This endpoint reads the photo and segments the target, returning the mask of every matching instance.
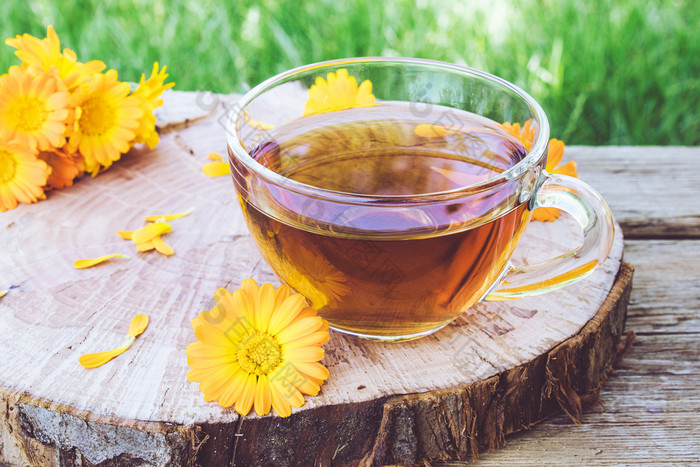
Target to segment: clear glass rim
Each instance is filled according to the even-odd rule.
[[[286,71],[267,79],[250,90],[240,98],[235,107],[239,110],[230,114],[226,121],[227,143],[231,151],[246,169],[266,181],[303,195],[349,203],[380,203],[390,205],[394,203],[427,203],[462,197],[468,194],[482,192],[499,186],[527,172],[537,165],[545,154],[549,138],[549,124],[544,110],[530,95],[516,85],[489,73],[465,66],[427,59],[396,57],[359,57],[324,61],[302,66]],[[295,181],[279,174],[259,163],[245,150],[239,139],[236,127],[243,110],[257,97],[289,78],[302,73],[316,69],[328,68],[357,63],[389,63],[419,65],[466,76],[474,76],[494,82],[513,92],[525,101],[539,125],[539,131],[530,149],[524,158],[512,167],[498,175],[480,182],[447,191],[406,195],[378,195],[343,192],[325,189]]]

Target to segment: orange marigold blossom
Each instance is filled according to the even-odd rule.
[[[53,149],[55,150],[44,151],[39,154],[38,158],[44,161],[51,169],[51,173],[47,181],[45,189],[48,190],[65,188],[73,185],[73,181],[77,178],[83,175],[85,171],[84,160],[79,154],[70,154],[61,149]]]
[[[66,122],[70,115],[69,106],[69,95],[55,73],[44,73],[34,76],[17,66],[11,66],[8,74],[0,76],[0,139],[11,140],[25,147],[31,151],[62,147],[65,142]]]
[[[308,97],[303,114],[304,116],[308,115],[321,113],[358,107],[366,107],[375,105],[375,97],[372,93],[372,83],[368,80],[363,81],[358,88],[356,79],[348,74],[347,69],[340,69],[335,73],[331,72],[327,74],[327,81],[321,77],[317,77],[315,84],[310,87],[308,91]]]
[[[325,356],[322,347],[329,340],[328,323],[317,315],[315,310],[307,306],[306,299],[285,285],[275,288],[270,284],[259,285],[252,279],[245,279],[239,289],[232,293],[225,289],[218,289],[214,296],[216,305],[212,310],[205,311],[191,321],[197,341],[187,345],[188,364],[191,368],[187,374],[188,382],[198,382],[205,401],[217,401],[223,407],[234,405],[236,412],[246,416],[253,407],[258,415],[265,415],[272,409],[283,418],[291,415],[291,407],[300,408],[304,403],[304,394],[315,396],[329,375],[328,371],[319,361]]]
[[[545,169],[548,173],[572,176],[578,178],[575,161],[570,161],[560,167],[556,167],[562,160],[565,148],[565,144],[560,140],[553,138],[549,142],[547,160]],[[532,147],[534,139],[535,129],[532,123],[532,119],[528,119],[522,126],[518,123],[505,122],[502,127],[519,140],[525,147],[529,151]],[[532,219],[537,221],[548,222],[556,220],[560,214],[558,208],[539,208],[534,211]]]
[[[137,337],[145,331],[149,323],[149,319],[147,315],[137,314],[131,321],[126,339],[122,345],[112,350],[94,353],[83,354],[79,359],[79,363],[84,367],[89,369],[98,367],[103,365],[124,352],[131,346]]]
[[[51,168],[43,161],[38,159],[34,152],[15,142],[10,142],[0,137],[0,212],[16,208],[19,202],[29,204],[45,198],[44,188],[51,173]]]

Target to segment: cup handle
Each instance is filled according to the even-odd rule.
[[[574,217],[583,230],[583,244],[576,249],[547,261],[537,264],[520,267],[511,267],[502,282],[483,299],[486,301],[499,301],[536,295],[554,290],[566,286],[591,274],[602,264],[609,254],[614,238],[614,222],[610,211],[605,201],[593,188],[576,178],[564,175],[543,173],[547,176],[534,197],[532,196],[530,210],[543,207],[554,207],[565,211]]]

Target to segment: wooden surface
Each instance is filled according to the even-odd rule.
[[[126,407],[120,407],[124,412],[118,414],[118,419],[123,420],[127,418],[134,421],[134,426],[140,429],[139,434],[150,429],[157,431],[148,420],[155,421],[168,420],[174,416],[184,416],[180,423],[192,423],[196,421],[211,421],[211,417],[228,417],[229,422],[234,423],[237,418],[232,414],[222,414],[220,410],[210,404],[205,405],[199,401],[199,395],[194,387],[185,381],[182,375],[166,379],[163,389],[157,388],[151,392],[151,396],[161,399],[134,398],[135,391],[140,390],[144,384],[147,386],[157,380],[160,375],[154,375],[149,366],[139,362],[139,356],[148,355],[153,349],[153,343],[145,338],[150,334],[152,339],[158,339],[162,349],[163,341],[167,343],[164,350],[156,352],[157,358],[161,358],[168,362],[169,357],[181,365],[184,361],[180,344],[189,342],[191,332],[187,326],[190,316],[183,316],[177,311],[182,307],[194,314],[207,305],[210,299],[204,291],[212,290],[221,285],[228,285],[235,287],[243,277],[235,277],[235,268],[223,263],[229,263],[242,260],[239,255],[232,255],[226,251],[226,244],[241,242],[247,242],[245,232],[230,228],[221,244],[208,245],[211,248],[198,248],[194,251],[188,250],[188,247],[201,241],[202,230],[199,221],[194,213],[190,218],[183,219],[180,223],[173,221],[175,230],[169,239],[176,250],[176,257],[166,259],[164,263],[161,258],[149,256],[137,256],[144,263],[137,274],[130,273],[128,268],[124,268],[128,263],[119,263],[115,269],[115,264],[109,265],[111,274],[109,283],[103,283],[99,290],[90,290],[88,278],[74,278],[75,272],[67,270],[64,271],[68,280],[77,284],[74,288],[64,289],[49,289],[52,294],[59,294],[65,300],[57,305],[61,307],[65,307],[63,311],[75,309],[77,304],[84,304],[88,308],[92,307],[83,313],[76,313],[74,317],[75,329],[66,336],[61,337],[63,333],[56,333],[58,341],[49,341],[43,343],[50,357],[45,361],[39,361],[36,368],[28,368],[22,371],[29,373],[47,372],[48,380],[36,381],[31,388],[32,392],[51,387],[51,383],[59,383],[64,370],[71,372],[75,369],[70,365],[75,365],[75,362],[69,362],[72,358],[76,359],[80,352],[77,348],[81,349],[88,344],[99,345],[106,340],[110,339],[119,341],[127,326],[129,317],[116,316],[105,311],[109,305],[120,303],[126,303],[133,306],[133,314],[140,312],[146,312],[161,317],[161,325],[166,322],[170,324],[173,319],[178,325],[172,329],[180,329],[170,334],[159,334],[158,330],[157,321],[152,321],[152,326],[129,353],[121,357],[121,365],[119,360],[112,363],[112,368],[103,369],[101,373],[91,373],[92,378],[82,386],[78,385],[74,390],[80,402],[85,403],[85,396],[86,387],[100,387],[104,398],[127,397],[130,402]],[[237,209],[232,196],[226,200],[224,192],[230,187],[230,179],[218,179],[214,180],[201,177],[197,179],[189,177],[183,178],[173,178],[173,172],[164,169],[154,175],[148,173],[149,162],[153,163],[148,153],[131,155],[114,168],[118,170],[107,172],[98,179],[79,183],[74,188],[73,192],[57,192],[53,196],[45,205],[52,203],[63,203],[78,212],[82,203],[89,203],[88,199],[83,200],[75,194],[76,190],[79,194],[100,192],[100,187],[110,182],[108,177],[118,177],[128,175],[128,183],[121,182],[123,189],[117,194],[110,192],[106,189],[101,191],[102,199],[106,202],[118,199],[121,206],[121,210],[110,211],[109,222],[103,217],[96,220],[88,218],[79,225],[87,223],[87,227],[77,233],[74,238],[69,238],[68,242],[63,242],[61,252],[54,255],[56,262],[67,261],[68,265],[75,258],[75,254],[80,253],[82,257],[95,256],[104,252],[104,247],[117,248],[114,252],[125,252],[130,251],[128,245],[117,239],[105,243],[96,242],[94,238],[112,238],[114,229],[138,227],[134,225],[142,215],[155,213],[176,211],[180,208],[185,209],[196,204],[191,201],[203,201],[205,205],[208,203],[215,206],[213,215],[207,215],[205,222],[210,222],[211,219],[223,219],[220,227],[225,229],[236,223],[231,221]],[[75,446],[75,437],[70,437],[72,422],[66,423],[67,428],[62,431],[53,429],[53,421],[59,421],[47,418],[45,413],[32,408],[34,403],[39,403],[55,411],[62,411],[81,416],[96,422],[108,422],[116,420],[114,411],[101,413],[91,409],[65,402],[58,404],[48,404],[40,398],[25,397],[30,391],[26,391],[20,398],[21,402],[15,405],[7,404],[5,408],[5,419],[10,419],[20,413],[35,425],[40,428],[36,434],[37,443],[51,443],[59,448],[54,455],[59,456],[66,456],[65,452],[69,452],[84,448],[89,450],[91,446]],[[46,242],[35,246],[36,250],[19,250],[19,246],[25,241],[24,236],[19,237],[17,227],[22,227],[32,233],[32,228],[28,226],[34,215],[32,210],[38,206],[27,206],[15,211],[15,216],[7,225],[3,225],[10,234],[14,247],[10,249],[13,259],[23,260],[18,268],[12,272],[18,274],[20,280],[16,281],[12,280],[10,285],[21,285],[12,289],[7,299],[22,291],[22,284],[30,284],[34,289],[30,288],[29,292],[33,291],[40,296],[42,290],[41,286],[43,276],[50,277],[56,273],[52,267],[46,267],[39,276],[27,275],[31,265],[35,265],[37,257],[27,252],[40,251],[53,248],[51,240],[60,239],[62,234],[75,233],[75,227],[69,215],[64,219],[52,221],[52,233]],[[582,177],[601,190],[612,206],[615,213],[622,222],[623,226],[630,225],[632,230],[637,229],[638,237],[645,238],[654,226],[659,226],[663,216],[662,209],[654,210],[654,217],[650,216],[651,222],[644,223],[640,221],[635,223],[634,213],[638,213],[640,208],[631,205],[632,199],[628,200],[626,206],[622,196],[615,197],[615,193],[621,193],[629,197],[622,186],[623,180],[611,181],[606,187],[612,190],[610,194],[606,193],[604,187],[597,184],[595,178],[586,175],[586,164],[590,159],[592,167],[600,166],[602,160],[607,164],[612,164],[615,158],[614,154],[619,149],[603,148],[609,151],[605,153],[598,153],[599,149],[583,148],[568,148],[568,156],[572,156],[578,161]],[[206,154],[211,150],[223,151],[223,147],[215,147],[222,144],[213,139],[204,141],[193,135],[192,126],[187,129],[187,124],[169,125],[170,134],[164,135],[162,145],[158,148],[171,155],[174,163],[184,164],[191,175],[200,174],[201,165],[206,162]],[[121,297],[113,287],[125,287],[134,290],[140,290],[144,293],[149,290],[154,283],[165,282],[171,283],[170,293],[165,296],[152,297],[152,300],[140,301]],[[55,315],[46,312],[46,308],[52,308],[44,304],[46,306],[30,307],[26,306],[26,301],[22,305],[22,313],[21,317],[23,321],[35,325],[39,322],[42,326],[55,327],[60,327]],[[675,236],[685,237],[694,235],[693,225],[684,224],[686,220],[693,217],[692,203],[677,202],[674,206],[674,212],[678,219],[672,230],[677,232],[682,228],[679,226],[685,226],[683,233]],[[187,263],[190,270],[193,265],[199,265],[199,269],[195,268],[197,274],[204,274],[205,279],[189,286],[184,285],[178,281],[177,267],[171,265],[172,260],[181,257],[181,261]],[[174,441],[170,438],[146,437],[141,441],[144,453],[152,455],[159,453],[166,454]],[[127,361],[133,364],[130,368],[136,370],[141,379],[141,385],[137,388],[124,384],[124,375],[113,367],[119,367],[123,368]],[[175,188],[172,192],[162,193],[157,204],[149,203],[153,198],[144,199],[144,187],[158,190],[160,183],[174,183]],[[478,376],[486,378],[489,371],[494,372],[499,368],[494,368],[489,362],[479,360],[472,361],[472,367],[468,367],[467,376],[475,374],[475,372],[482,371]],[[558,457],[554,453],[552,458],[555,462],[562,459],[569,459],[569,463],[573,462],[571,457],[567,458],[564,454],[569,453],[574,458],[588,464],[596,462],[595,454],[587,458],[581,456],[581,452],[571,454],[577,452],[569,446],[569,449],[562,449]],[[124,433],[116,435],[109,447],[101,450],[98,454],[107,459],[110,454],[119,454],[120,445],[124,443]],[[330,399],[322,399],[333,394],[333,387],[330,383],[324,387],[324,396],[320,398],[310,398],[305,409],[312,409],[319,406],[314,404],[314,400],[318,405],[322,401],[327,404]],[[645,173],[653,174],[649,166],[640,166],[637,174],[622,171],[622,176],[634,179],[636,183],[643,185],[642,179]],[[265,280],[266,275],[271,279],[264,266],[257,262],[250,265],[247,274]],[[378,395],[383,398],[387,393],[387,387],[364,385],[363,390],[370,389],[366,393],[369,400]],[[530,432],[513,440],[508,440],[509,445],[514,442],[522,442],[527,443],[528,436],[534,433],[538,433],[541,428],[549,426],[545,424],[535,428]],[[698,320],[697,315],[692,312],[697,312],[697,292],[695,296],[695,308],[687,308],[686,322],[689,318],[691,323]],[[697,458],[698,454],[697,446],[690,446],[679,455],[685,455],[687,459]],[[555,447],[561,448],[561,444],[557,440],[556,433],[562,429],[559,423],[554,423],[554,427],[551,431]],[[488,454],[482,457],[482,462],[491,462],[500,463],[497,457],[493,457],[489,461],[489,456],[508,455],[502,452],[494,454]],[[196,122],[196,125],[210,125],[212,130],[220,131],[217,122],[204,120]],[[667,255],[659,258],[667,261],[668,268],[670,275],[678,272],[672,265],[673,259]],[[111,292],[112,294],[106,304],[102,301],[101,306],[95,295]],[[92,335],[88,331],[87,336],[77,337],[85,323],[90,323],[89,329],[93,331]],[[663,407],[647,407],[647,414],[659,415],[660,410],[667,410]],[[366,359],[372,360],[371,355],[378,361],[382,362],[382,355],[375,352],[362,356]],[[677,160],[681,166],[691,164],[686,153],[685,157],[678,156]],[[342,368],[342,360],[343,356],[340,351],[335,357],[329,352],[330,361],[337,360]],[[660,315],[661,320],[668,319],[669,315],[677,311],[672,303],[668,313]],[[548,459],[547,454],[543,457],[530,457],[530,463],[540,461],[544,462]],[[4,305],[18,307],[13,309],[18,310],[19,305],[8,300],[5,304],[0,301],[0,307]],[[231,277],[230,284],[216,283],[227,275]],[[200,98],[200,102],[204,102],[204,109],[200,109],[200,116],[207,114],[206,101]],[[647,450],[649,458],[659,461],[664,459],[653,457],[654,453],[652,450]],[[5,450],[9,451],[11,440],[3,439]],[[644,427],[644,420],[649,420],[640,415],[640,424],[628,426],[637,426]],[[658,390],[652,391],[650,386],[646,389],[656,397],[660,396]],[[179,404],[178,409],[168,412],[167,407],[172,407],[172,404]],[[22,349],[15,341],[13,350],[21,353]],[[452,368],[446,369],[445,373],[455,373],[455,365],[452,363]],[[681,344],[685,342],[689,347],[693,339],[681,342],[679,349],[684,349]],[[184,119],[182,115],[170,119],[171,122]],[[332,368],[332,375],[342,374],[340,370]],[[398,378],[399,384],[407,384],[412,382]],[[342,391],[334,394],[342,403]],[[697,392],[695,392],[695,407],[692,403],[688,405],[697,409]],[[645,149],[634,149],[635,154],[643,154]],[[655,350],[663,358],[664,348]],[[79,430],[80,422],[76,420],[74,430]],[[187,196],[193,191],[198,193],[198,197]],[[655,313],[649,312],[643,315],[647,319]],[[239,251],[250,250],[251,245],[249,244]],[[92,187],[81,188],[87,183],[93,183]],[[688,395],[693,395],[692,389],[687,386]],[[184,400],[178,400],[182,394],[188,394]],[[4,335],[8,335],[8,329],[1,329]],[[14,388],[14,396],[20,395],[18,390]],[[339,345],[337,336],[332,344]],[[586,413],[586,423],[592,414]],[[101,266],[103,274],[108,265]],[[211,432],[207,435],[215,437],[217,433]],[[4,378],[7,373],[3,370],[0,374]],[[603,395],[608,394],[607,386],[603,391]],[[191,439],[190,442],[202,441],[202,439]],[[652,320],[649,324],[653,327],[657,324]],[[138,440],[138,434],[134,431],[134,439]],[[100,350],[93,347],[84,351]],[[619,161],[620,166],[625,166],[626,162]],[[660,232],[664,231],[663,226],[656,229]],[[497,330],[492,329],[491,334],[498,334]],[[658,310],[651,302],[652,310]],[[683,240],[675,242],[682,244],[687,241]],[[692,369],[692,364],[683,367]],[[688,406],[679,403],[679,408]],[[689,435],[692,434],[692,430],[686,429]],[[687,428],[693,420],[689,418]],[[52,348],[60,350],[51,353]],[[571,436],[572,443],[577,436]],[[338,386],[343,382],[339,377]],[[695,161],[699,160],[695,151]],[[99,455],[92,460],[100,460]],[[158,410],[164,410],[160,413],[153,413]],[[696,209],[694,218],[698,218]],[[613,376],[611,382],[619,376]],[[7,286],[0,284],[0,289]],[[669,322],[666,326],[674,327]],[[503,335],[508,336],[511,332],[507,332]],[[640,248],[640,254],[646,254],[641,252],[644,248]],[[631,262],[634,264],[636,260],[632,258]],[[640,241],[641,244],[646,244],[646,241]],[[433,365],[432,361],[425,364]],[[620,171],[615,176],[620,177]],[[221,257],[222,253],[225,260],[224,262]],[[0,280],[6,280],[3,275]],[[184,118],[191,118],[185,114]],[[396,371],[396,367],[392,367],[393,371]],[[601,438],[606,437],[598,433]],[[648,151],[657,151],[652,148]],[[694,273],[697,277],[697,268]],[[44,347],[39,346],[38,351]],[[689,360],[693,355],[688,355]],[[640,459],[644,458],[640,453]],[[616,398],[620,395],[615,393]],[[647,428],[646,434],[650,433]],[[21,277],[24,271],[25,276]],[[616,459],[621,460],[622,456]],[[604,173],[599,176],[604,177]],[[620,206],[615,205],[620,202]],[[43,222],[48,222],[45,218]],[[114,224],[119,224],[114,228]],[[203,246],[207,246],[206,241]],[[163,312],[158,310],[168,310]],[[639,390],[643,390],[640,385]],[[677,455],[676,459],[681,459]],[[629,151],[625,148],[624,152]],[[177,229],[179,224],[181,228]],[[632,350],[633,354],[636,348]],[[47,229],[46,225],[42,226]],[[628,157],[627,153],[624,157]],[[697,170],[697,162],[695,166]],[[184,375],[184,371],[180,372]],[[509,447],[506,451],[510,451]]]

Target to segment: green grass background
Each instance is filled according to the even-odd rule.
[[[3,3],[0,36],[9,37],[26,32],[43,37],[46,25],[53,23],[65,47],[75,49],[80,60],[100,59],[119,71],[121,79],[135,81],[157,61],[166,64],[177,89],[240,92],[270,76],[292,67],[321,60],[354,56],[380,55],[424,57],[469,65],[500,76],[521,86],[540,102],[551,119],[552,135],[570,144],[700,145],[700,2],[696,0],[500,0],[486,1],[444,0],[391,1],[365,0],[172,0],[10,0]],[[7,46],[0,53],[0,71],[18,62]]]

